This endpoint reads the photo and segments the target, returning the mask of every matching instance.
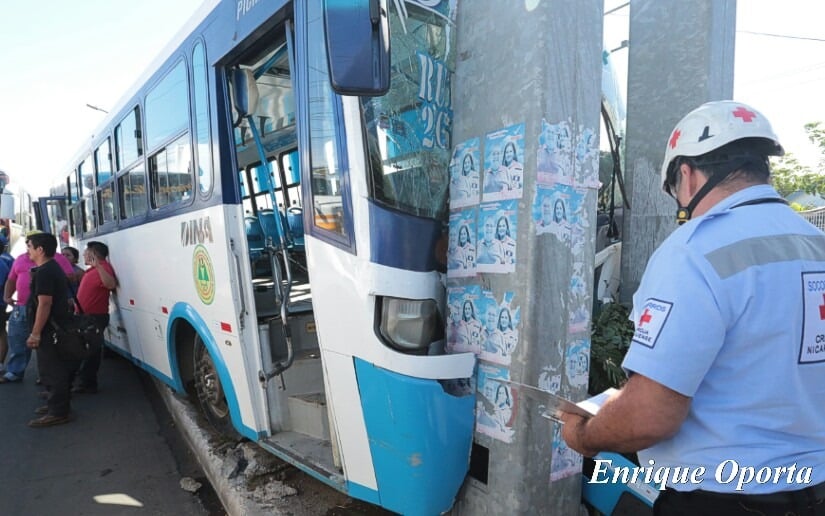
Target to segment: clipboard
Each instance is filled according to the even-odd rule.
[[[587,418],[593,417],[594,413],[588,411],[573,402],[555,394],[532,386],[509,380],[500,380],[504,383],[506,383],[517,389],[519,393],[528,398],[538,401],[543,410],[542,417],[555,421],[560,422],[561,412],[565,412],[575,414]]]

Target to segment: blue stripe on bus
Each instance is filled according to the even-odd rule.
[[[183,302],[177,302],[170,312],[167,324],[167,341],[168,353],[175,383],[182,387],[172,329],[176,319],[182,319],[188,322],[200,336],[203,344],[209,352],[219,377],[230,413],[233,425],[240,434],[254,441],[258,441],[264,434],[260,434],[253,429],[245,425],[242,420],[235,390],[227,366],[207,325],[191,305]]]
[[[111,342],[107,340],[105,343],[110,349],[144,370],[160,380],[174,390],[180,394],[186,394],[185,390],[182,386],[180,382],[170,377],[134,356],[127,351],[116,346]]]
[[[175,381],[158,370],[132,355],[127,351],[115,346],[114,344],[109,341],[105,341],[108,347],[113,351],[117,353],[138,367],[151,374],[179,393],[185,394],[185,390],[179,389]]]
[[[436,380],[414,378],[380,368],[355,357],[354,361],[362,406],[378,487],[378,496],[383,507],[402,514],[440,514],[450,509],[468,470],[474,423],[474,396],[455,397],[444,392],[440,383]]]
[[[405,214],[383,207],[370,200],[369,205],[371,255],[370,260],[375,263],[405,270],[424,272],[443,269],[445,264],[439,264],[436,254],[436,244],[442,235],[442,221]]]
[[[369,502],[377,505],[380,504],[380,499],[378,491],[347,480],[347,494],[355,498]]]

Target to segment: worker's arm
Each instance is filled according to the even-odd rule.
[[[116,278],[108,272],[106,268],[98,263],[95,266],[99,274],[101,281],[105,287],[109,290],[114,290],[117,285]]]
[[[32,329],[31,333],[28,337],[26,343],[29,348],[38,348],[40,344],[41,335],[48,321],[53,299],[52,296],[46,295],[38,295],[37,297],[38,303],[35,315],[35,319],[32,325]]]
[[[566,412],[561,416],[564,423],[561,434],[568,446],[585,456],[591,457],[600,451],[633,452],[644,449],[675,434],[688,414],[691,399],[640,374],[633,374],[623,388],[607,400],[594,418],[584,418]]]

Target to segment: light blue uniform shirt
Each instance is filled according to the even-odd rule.
[[[825,235],[784,204],[763,204],[735,207],[742,202],[779,196],[769,185],[746,188],[723,200],[703,216],[688,222],[675,231],[652,256],[633,300],[634,339],[622,366],[629,372],[639,373],[692,399],[689,414],[676,435],[638,454],[643,467],[653,458],[656,467],[705,467],[701,485],[667,483],[681,492],[697,489],[734,493],[738,478],[729,483],[718,483],[714,477],[718,465],[731,459],[743,468],[812,467],[810,486],[825,481]],[[801,489],[807,486],[788,482],[786,473],[779,482],[746,483],[742,492],[752,494]],[[732,466],[729,462],[722,480],[729,478]]]

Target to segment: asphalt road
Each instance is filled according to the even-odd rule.
[[[0,514],[75,515],[223,515],[220,505],[215,507],[214,494],[190,453],[176,441],[177,431],[152,385],[141,371],[122,358],[114,356],[103,360],[100,375],[100,393],[75,395],[72,402],[74,421],[65,425],[35,429],[27,427],[26,423],[35,416],[34,409],[44,403],[37,395],[42,388],[35,384],[36,362],[32,362],[23,383],[0,384]],[[205,484],[196,495],[181,488],[182,477],[190,477]]]

